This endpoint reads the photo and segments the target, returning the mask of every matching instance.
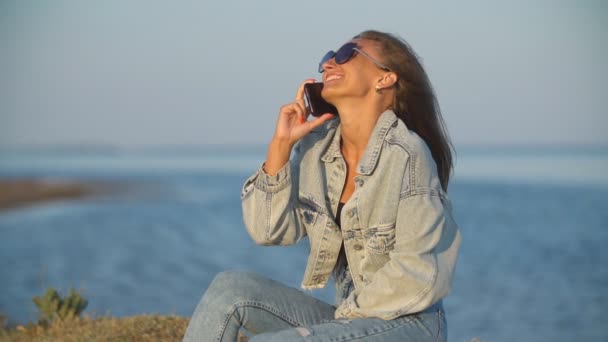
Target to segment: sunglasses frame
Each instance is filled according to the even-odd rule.
[[[374,63],[376,66],[385,71],[392,71],[388,67],[375,59],[365,52],[360,49],[355,42],[349,42],[340,47],[337,51],[329,50],[320,61],[318,69],[319,73],[323,73],[324,71],[323,64],[334,57],[336,63],[341,65],[349,61],[358,53],[362,55]],[[338,59],[340,53],[342,53],[347,48],[346,56]]]

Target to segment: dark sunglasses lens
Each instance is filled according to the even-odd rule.
[[[335,59],[336,63],[339,64],[343,64],[345,63],[353,57],[355,51],[354,48],[356,48],[356,44],[352,43],[348,43],[344,45],[336,52]]]
[[[335,53],[333,50],[330,50],[324,55],[319,64],[319,66],[318,70],[321,74],[324,71],[323,66],[323,64],[329,60],[334,57]]]
[[[337,52],[331,51],[327,52],[319,64],[318,70],[320,73],[324,72],[323,64],[329,60],[335,57],[335,62],[338,64],[344,64],[354,56],[355,48],[358,46],[354,43],[347,43],[339,48]]]

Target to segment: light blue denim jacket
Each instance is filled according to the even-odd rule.
[[[302,284],[305,289],[324,287],[332,273],[343,241],[349,268],[355,288],[336,310],[335,318],[378,317],[387,320],[426,309],[448,294],[461,239],[459,230],[453,218],[450,200],[440,185],[435,163],[427,146],[419,136],[407,128],[390,109],[380,115],[358,166],[354,192],[341,212],[341,229],[335,224],[335,215],[346,178],[346,165],[340,150],[340,121],[336,118],[313,130],[294,147],[291,160],[274,176],[267,175],[261,168],[245,182],[241,194],[244,222],[248,232],[255,242],[262,245],[292,245],[308,235],[310,243],[310,252]]]

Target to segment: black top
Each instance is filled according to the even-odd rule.
[[[342,227],[341,226],[340,218],[342,209],[344,207],[345,203],[341,202],[339,202],[336,215],[336,220],[335,220],[338,227]]]
[[[345,277],[348,272],[348,265],[345,253],[344,247],[344,243],[342,243],[340,249],[337,261],[335,267],[335,271],[337,272],[336,281],[343,282]],[[341,202],[340,201],[338,205],[335,222],[341,230],[341,224],[340,220],[341,212],[345,204],[346,203]]]

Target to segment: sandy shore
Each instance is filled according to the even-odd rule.
[[[14,208],[44,202],[61,199],[75,199],[90,196],[97,192],[96,186],[89,184],[85,184],[73,182],[55,181],[47,181],[31,179],[18,179],[12,180],[0,179],[0,210]]]

